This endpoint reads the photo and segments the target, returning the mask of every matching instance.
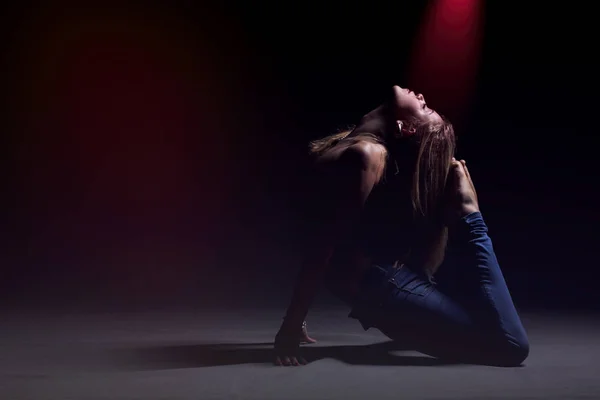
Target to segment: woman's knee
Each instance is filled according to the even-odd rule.
[[[512,350],[508,351],[509,361],[515,366],[521,365],[528,357],[530,352],[530,346],[529,342],[527,338],[524,338],[511,344]]]
[[[498,343],[494,344],[489,355],[489,363],[499,366],[510,367],[514,367],[522,365],[524,361],[528,358],[530,351],[530,345],[527,338],[523,338],[518,340],[507,340],[499,344]]]

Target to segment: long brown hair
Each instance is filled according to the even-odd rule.
[[[412,176],[411,198],[414,218],[417,223],[416,239],[411,250],[408,262],[413,265],[419,265],[430,277],[436,272],[444,259],[448,235],[444,219],[445,192],[447,177],[456,146],[454,129],[451,123],[442,117],[442,122],[426,124],[418,126],[415,133],[411,138],[416,154]]]
[[[313,141],[309,142],[309,151],[310,155],[318,157],[333,147],[348,136],[352,131],[352,129],[347,129]]]
[[[444,259],[448,235],[443,216],[444,196],[447,177],[453,155],[455,151],[456,143],[453,125],[443,117],[440,123],[410,124],[415,133],[407,137],[391,139],[395,148],[403,148],[402,154],[407,157],[401,164],[409,166],[399,171],[410,175],[411,184],[410,193],[412,213],[416,228],[415,239],[408,253],[401,257],[397,262],[410,265],[419,266],[430,277],[436,272]],[[345,130],[310,142],[309,147],[310,154],[317,157],[321,155],[349,136],[352,130]],[[386,143],[380,138],[368,134],[372,138],[385,145]],[[360,140],[362,135],[357,135],[355,139]],[[391,143],[387,143],[387,151]]]

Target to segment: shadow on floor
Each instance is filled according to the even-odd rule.
[[[273,365],[274,357],[272,343],[244,343],[242,344],[208,344],[165,346],[141,348],[127,350],[126,363],[129,367],[145,369],[160,369],[189,368],[249,364],[264,364]],[[401,351],[410,349],[400,349],[394,342],[389,341],[366,345],[308,346],[302,346],[302,355],[309,363],[327,358],[334,359],[353,365],[406,366],[437,366],[458,364],[422,355],[402,355],[392,354],[393,351]],[[119,358],[123,360],[122,353]]]

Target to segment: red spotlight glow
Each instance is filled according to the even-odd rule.
[[[409,84],[411,88],[424,93],[431,105],[439,108],[451,118],[460,118],[464,113],[474,90],[480,55],[482,36],[482,2],[478,0],[438,0],[432,2],[427,11],[415,44],[412,61],[409,72]]]

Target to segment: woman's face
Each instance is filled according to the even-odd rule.
[[[443,118],[434,110],[428,107],[422,94],[418,94],[408,89],[398,86],[394,86],[392,92],[393,93],[391,101],[390,108],[394,118],[399,121],[404,121],[417,120],[423,123],[441,123]]]
[[[412,91],[398,86],[393,86],[391,98],[364,116],[363,117],[354,131],[355,134],[366,132],[372,133],[377,132],[386,132],[398,133],[398,129],[403,129],[399,122],[406,128],[410,130],[409,123],[417,122],[418,124],[443,123],[442,117],[432,109],[428,107],[423,96]]]

